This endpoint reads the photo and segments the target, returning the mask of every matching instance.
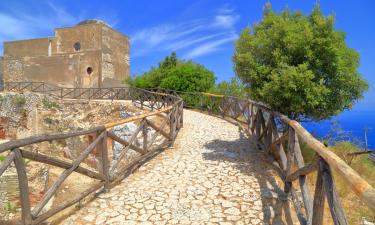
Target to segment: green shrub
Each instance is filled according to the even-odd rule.
[[[55,102],[50,101],[47,97],[44,97],[42,100],[43,107],[48,109],[57,108],[58,108],[58,104]]]
[[[194,92],[205,92],[211,88],[214,85],[216,78],[213,73],[213,72],[204,67],[203,65],[195,63],[191,61],[187,61],[178,59],[175,53],[172,53],[171,56],[167,56],[164,60],[160,62],[158,67],[151,67],[151,69],[140,76],[138,76],[133,79],[129,81],[130,85],[140,88],[156,88],[161,87],[161,88],[179,91]]]
[[[16,95],[14,98],[14,103],[19,106],[23,106],[26,102],[26,98],[24,96],[20,95]]]

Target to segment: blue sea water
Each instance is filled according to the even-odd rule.
[[[360,145],[364,147],[365,140],[364,129],[366,128],[369,130],[367,131],[368,147],[370,149],[375,149],[375,107],[370,107],[372,108],[364,109],[362,108],[343,112],[339,115],[331,119],[318,122],[307,122],[303,124],[306,129],[316,137],[323,138],[330,134],[332,130],[337,130],[337,128],[341,128],[345,132],[344,139],[353,141]]]

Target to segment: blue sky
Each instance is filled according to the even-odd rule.
[[[0,51],[2,52],[2,41],[49,36],[53,36],[53,29],[57,27],[72,26],[84,19],[95,18],[101,19],[131,38],[131,74],[139,74],[147,70],[151,65],[155,65],[166,55],[175,50],[178,56],[198,62],[203,64],[215,73],[219,81],[228,79],[234,75],[232,67],[233,43],[241,29],[262,19],[262,9],[267,1],[233,1],[211,0],[193,1],[189,0],[151,1],[138,0],[118,1],[74,1],[70,0],[60,1],[6,1],[0,1]],[[336,16],[336,28],[346,32],[349,46],[356,49],[361,54],[361,62],[360,71],[370,84],[371,90],[365,94],[366,98],[354,107],[357,109],[370,109],[375,110],[375,89],[371,86],[375,85],[375,78],[373,74],[375,70],[375,31],[374,27],[375,19],[373,12],[375,1],[368,0],[358,1],[342,0],[344,1],[321,1],[322,10],[326,14],[334,12]],[[279,0],[270,2],[275,10],[280,11],[287,6],[292,10],[301,10],[305,13],[310,13],[316,1],[290,0],[292,1]]]

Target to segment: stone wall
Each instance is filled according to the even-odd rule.
[[[81,24],[76,26],[56,29],[54,37],[19,41],[4,42],[4,50],[3,69],[0,65],[0,70],[3,74],[3,81],[41,81],[50,83],[58,86],[71,87],[97,87],[122,86],[122,81],[129,77],[130,72],[129,61],[129,39],[125,36],[103,23],[98,23],[94,22]]]
[[[119,86],[123,80],[130,76],[130,66],[129,62],[130,48],[129,39],[118,32],[107,26],[103,26],[102,29],[102,75],[101,80],[104,87],[113,86]]]
[[[11,57],[25,57],[42,55],[46,56],[48,55],[48,51],[49,39],[47,38],[41,38],[37,39],[23,40],[9,42],[5,42],[4,45],[4,56]]]
[[[80,25],[72,27],[60,28],[55,29],[55,37],[52,42],[52,54],[58,54],[75,53],[79,51],[83,52],[88,51],[97,50],[101,49],[101,45],[102,35],[101,30],[102,24],[87,24],[85,25]],[[80,43],[80,49],[77,51],[74,47],[74,43]]]

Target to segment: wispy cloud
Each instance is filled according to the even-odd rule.
[[[215,25],[221,27],[232,28],[236,22],[237,22],[240,17],[238,14],[236,14],[234,9],[232,8],[227,7],[223,7],[218,10],[218,14],[215,17]]]
[[[222,7],[217,10],[216,13],[209,18],[196,19],[182,23],[169,23],[161,24],[139,30],[130,35],[132,46],[132,57],[137,57],[147,55],[157,51],[175,51],[179,50],[183,51],[186,58],[194,58],[220,50],[223,45],[234,40],[236,38],[234,26],[239,18],[234,9],[227,7]]]
[[[3,12],[0,9],[0,22],[1,26],[0,33],[0,55],[2,52],[2,45],[4,41],[19,40],[21,39],[36,38],[52,34],[55,27],[61,26],[74,25],[80,18],[72,16],[68,13],[62,8],[52,4],[48,2],[46,6],[49,9],[45,11],[50,13],[38,13],[37,11],[33,12],[20,11],[14,12],[11,11]]]
[[[237,35],[233,34],[232,35],[228,37],[224,37],[220,39],[219,39],[204,43],[194,48],[186,54],[185,53],[184,58],[194,58],[200,56],[209,54],[216,51],[220,50],[220,46],[229,42],[231,42],[237,38]]]

